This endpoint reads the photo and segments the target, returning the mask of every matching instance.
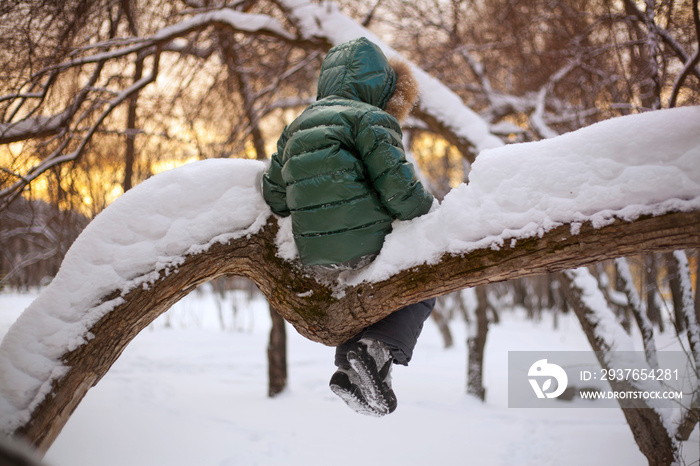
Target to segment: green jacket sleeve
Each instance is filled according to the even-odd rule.
[[[277,145],[277,152],[272,155],[270,166],[267,172],[263,177],[262,186],[264,199],[271,208],[274,213],[282,216],[286,216],[290,215],[290,211],[286,201],[286,185],[282,177],[282,156],[286,142],[286,135],[284,131],[279,139]]]
[[[356,144],[359,153],[364,163],[373,186],[379,194],[381,202],[394,217],[403,220],[408,220],[426,213],[430,210],[434,197],[426,190],[417,178],[412,164],[406,161],[404,150],[401,140],[401,131],[397,120],[392,116],[384,112],[373,111],[364,115],[359,124]]]

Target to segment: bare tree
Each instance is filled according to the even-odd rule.
[[[486,390],[483,383],[483,362],[489,323],[488,314],[490,304],[488,296],[488,288],[485,286],[479,286],[475,288],[477,301],[477,305],[473,313],[470,332],[467,342],[468,350],[467,375],[467,393],[475,396],[483,401],[485,398]]]
[[[643,11],[632,1],[619,2],[607,1],[516,2],[501,0],[482,3],[465,0],[445,2],[387,0],[373,17],[395,29],[400,50],[447,84],[492,124],[492,128],[512,138],[537,139],[572,130],[600,120],[638,110],[698,103],[700,72],[696,55],[700,34],[696,0],[647,1]],[[677,95],[666,103],[660,96]]]
[[[332,43],[318,31],[311,31],[303,16],[323,12],[312,4],[303,8],[284,1],[228,2],[213,4],[186,2],[163,4],[157,0],[105,1],[55,5],[34,1],[30,15],[11,2],[4,9],[2,52],[7,58],[0,87],[0,144],[23,143],[3,170],[0,209],[52,169],[70,164],[59,176],[74,177],[73,171],[83,166],[102,141],[123,148],[120,186],[127,187],[152,174],[147,160],[159,148],[170,156],[227,156],[244,153],[246,140],[263,150],[264,146],[260,123],[278,109],[301,104],[313,95],[312,83],[319,56]],[[613,2],[558,2],[553,9],[541,2],[527,4],[502,0],[483,4],[467,1],[440,2],[387,0],[382,2],[349,2],[346,10],[370,26],[392,29],[399,50],[441,80],[493,125],[493,131],[506,137],[534,139],[577,128],[605,118],[659,105],[659,96],[674,93],[673,105],[697,104],[698,86],[697,46],[699,25],[696,0],[650,2],[643,12],[631,0],[622,7]],[[422,102],[415,113],[424,127],[448,140],[467,158],[472,160],[479,148]],[[204,125],[212,125],[216,134],[201,132]],[[528,122],[524,130],[512,124],[521,120]]]
[[[698,421],[700,397],[700,389],[696,388],[691,395],[692,399],[687,405],[683,406],[680,418],[676,419],[662,410],[656,409],[645,400],[640,401],[635,406],[621,408],[624,414],[640,449],[651,465],[665,465],[678,464],[679,456],[678,441],[687,439]],[[606,369],[613,369],[617,368],[615,358],[606,356],[618,346],[624,343],[617,339],[625,334],[610,310],[598,308],[588,303],[595,302],[605,302],[602,296],[596,300],[596,294],[602,295],[598,282],[586,268],[562,272],[559,276],[564,286],[568,301],[574,310],[592,347],[602,367]],[[700,340],[699,326],[692,310],[692,298],[689,285],[686,289],[686,309],[684,316],[690,329],[686,338],[690,348],[690,362],[695,371],[694,378],[698,381],[698,344]],[[653,345],[653,335],[647,335],[651,330],[650,324],[641,316],[640,326],[645,334],[645,351],[650,368],[658,367],[655,349]],[[614,390],[621,391],[636,391],[635,380],[613,379],[608,381]],[[683,252],[679,251],[674,253],[682,268],[687,271],[687,261]],[[684,283],[690,284],[689,273]],[[613,326],[618,326],[621,331],[614,331]],[[624,269],[624,264],[620,261],[618,265]]]
[[[213,155],[243,152],[237,145],[252,129],[259,150],[264,149],[258,128],[259,118],[270,109],[272,90],[277,97],[284,95],[281,83],[295,73],[286,73],[277,64],[293,68],[306,58],[306,51],[290,53],[290,45],[313,44],[311,52],[328,47],[327,42],[298,39],[277,21],[262,14],[241,12],[243,1],[230,8],[188,10],[186,3],[163,5],[145,0],[141,2],[80,2],[56,12],[48,3],[35,3],[35,21],[27,21],[21,6],[8,7],[6,22],[16,27],[9,38],[26,35],[26,41],[8,39],[6,53],[14,53],[15,68],[6,71],[11,75],[0,88],[0,144],[22,143],[21,149],[12,156],[11,163],[4,167],[0,196],[0,210],[52,169],[70,164],[72,170],[80,166],[95,144],[116,137],[125,141],[122,186],[126,189],[150,174],[146,171],[137,177],[135,153],[138,137],[179,142],[178,152],[189,151],[188,137],[170,134],[175,124],[191,123],[195,134],[206,121],[223,130],[231,122],[241,121],[237,111],[225,112],[239,101],[229,92],[223,98],[213,95],[227,80],[216,72],[217,67],[231,65],[234,58],[239,62],[231,71],[244,70],[244,59],[254,60],[255,77],[248,71],[237,76],[244,77],[243,110],[256,116],[217,143],[221,149]],[[221,62],[213,63],[215,46],[223,36],[232,37],[237,32],[248,38],[246,46],[231,51],[225,47]],[[137,114],[147,112],[152,116],[141,128],[137,128]],[[206,113],[202,106],[214,98],[219,110]],[[250,29],[248,19],[267,23]],[[257,6],[260,11],[276,7],[268,3]],[[104,17],[108,18],[109,29],[102,27]],[[265,49],[263,54],[250,54],[255,49]],[[188,112],[184,118],[176,118],[180,111]],[[153,108],[161,108],[158,114],[153,114]],[[62,176],[73,176],[68,169]],[[55,29],[55,34],[40,34]]]

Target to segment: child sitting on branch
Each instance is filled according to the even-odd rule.
[[[370,263],[380,251],[394,220],[408,220],[427,213],[435,200],[416,177],[413,166],[406,161],[399,122],[408,114],[418,95],[417,85],[406,62],[388,60],[378,46],[363,37],[333,47],[324,59],[319,76],[317,100],[284,129],[263,182],[264,198],[276,215],[292,217],[292,230],[302,263],[306,266],[343,270],[362,267]],[[408,365],[424,322],[433,310],[435,298],[402,308],[364,329],[357,335],[336,348],[335,363],[338,369],[330,379],[330,389],[356,411],[368,415],[381,416],[393,412],[397,405],[390,378],[392,364]]]

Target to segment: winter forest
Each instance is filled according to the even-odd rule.
[[[71,0],[66,2],[9,0],[0,4],[0,432],[0,464],[68,465],[155,464],[427,464],[700,464],[700,107],[700,16],[698,0],[175,0]],[[301,266],[288,219],[274,216],[260,195],[260,180],[283,128],[315,99],[319,67],[330,47],[363,36],[409,64],[420,86],[420,98],[402,127],[407,157],[439,203],[427,215],[395,224],[378,257],[363,269],[319,274]],[[509,408],[509,351],[586,351],[598,371],[622,371],[621,350],[641,353],[644,371],[661,370],[668,353],[682,353],[686,376],[683,400],[669,408],[649,400],[603,409],[573,395],[556,400],[557,408]],[[347,409],[328,389],[334,347],[399,308],[432,297],[438,300],[416,348],[416,359],[393,375],[400,408],[387,418],[367,419]],[[662,380],[612,380],[599,390],[661,390]]]

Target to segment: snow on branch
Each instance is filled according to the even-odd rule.
[[[692,285],[690,282],[691,275],[687,256],[684,251],[673,251],[673,257],[677,264],[680,281],[682,308],[682,312],[687,328],[687,335],[692,355],[694,360],[696,374],[700,369],[700,326],[699,319],[695,311],[695,302],[693,298]]]
[[[227,25],[238,31],[247,32],[255,32],[264,33],[289,40],[296,40],[295,36],[288,32],[280,22],[268,15],[260,14],[245,13],[227,8],[211,11],[199,14],[173,25],[165,27],[152,36],[150,40],[154,42],[160,42],[175,37],[181,36],[191,31],[213,23],[222,23]]]
[[[33,118],[29,118],[12,123],[0,123],[0,144],[5,144],[28,139],[34,137],[39,137],[44,134],[52,134],[56,132],[65,125],[68,113],[66,111],[50,116],[38,116]]]
[[[126,42],[128,46],[81,57],[74,57],[62,63],[45,68],[34,74],[35,78],[50,71],[66,69],[91,63],[97,63],[129,55],[173,40],[213,24],[224,24],[237,31],[250,33],[254,32],[271,35],[284,40],[295,41],[295,36],[288,32],[281,23],[268,15],[245,13],[225,8],[198,14],[175,24],[164,27],[149,37]],[[110,48],[119,43],[112,40],[97,44],[90,45],[90,50],[102,46]],[[88,49],[78,49],[82,51]]]
[[[600,290],[596,279],[585,267],[564,272],[573,285],[580,291],[580,299],[588,312],[586,319],[590,322],[593,329],[592,337],[596,340],[595,351],[601,351],[606,353],[632,351],[634,350],[634,344],[630,335],[626,332],[609,307],[603,294]],[[604,361],[610,367],[616,367],[615,361]]]
[[[642,336],[645,353],[647,361],[651,367],[655,369],[659,367],[654,340],[654,335],[653,326],[647,315],[646,307],[640,298],[633,281],[628,262],[626,258],[619,258],[614,261],[618,275],[621,280],[630,306]]]
[[[656,215],[662,211],[685,211],[700,208],[700,134],[700,107],[684,107],[610,119],[570,133],[536,142],[513,144],[482,152],[472,166],[468,184],[457,187],[446,195],[440,208],[411,222],[400,222],[386,240],[380,258],[356,277],[354,281],[374,281],[385,278],[395,272],[438,260],[445,252],[459,254],[484,246],[502,247],[517,239],[537,236],[554,227],[571,222],[590,222],[596,227],[608,225],[617,217],[630,221],[642,215]],[[405,254],[405,244],[422,245],[411,254]]]
[[[0,345],[0,430],[8,432],[27,420],[31,412],[51,389],[51,382],[66,372],[60,356],[68,350],[81,346],[90,339],[89,330],[93,324],[123,301],[122,296],[134,288],[146,287],[165,270],[174,272],[184,256],[205,249],[213,243],[254,233],[265,223],[270,213],[259,192],[258,184],[264,164],[256,161],[215,159],[204,161],[182,169],[163,173],[140,184],[123,195],[92,221],[75,242],[66,255],[60,271],[52,282],[22,315]],[[115,296],[103,302],[102,295],[110,290],[118,290]]]

